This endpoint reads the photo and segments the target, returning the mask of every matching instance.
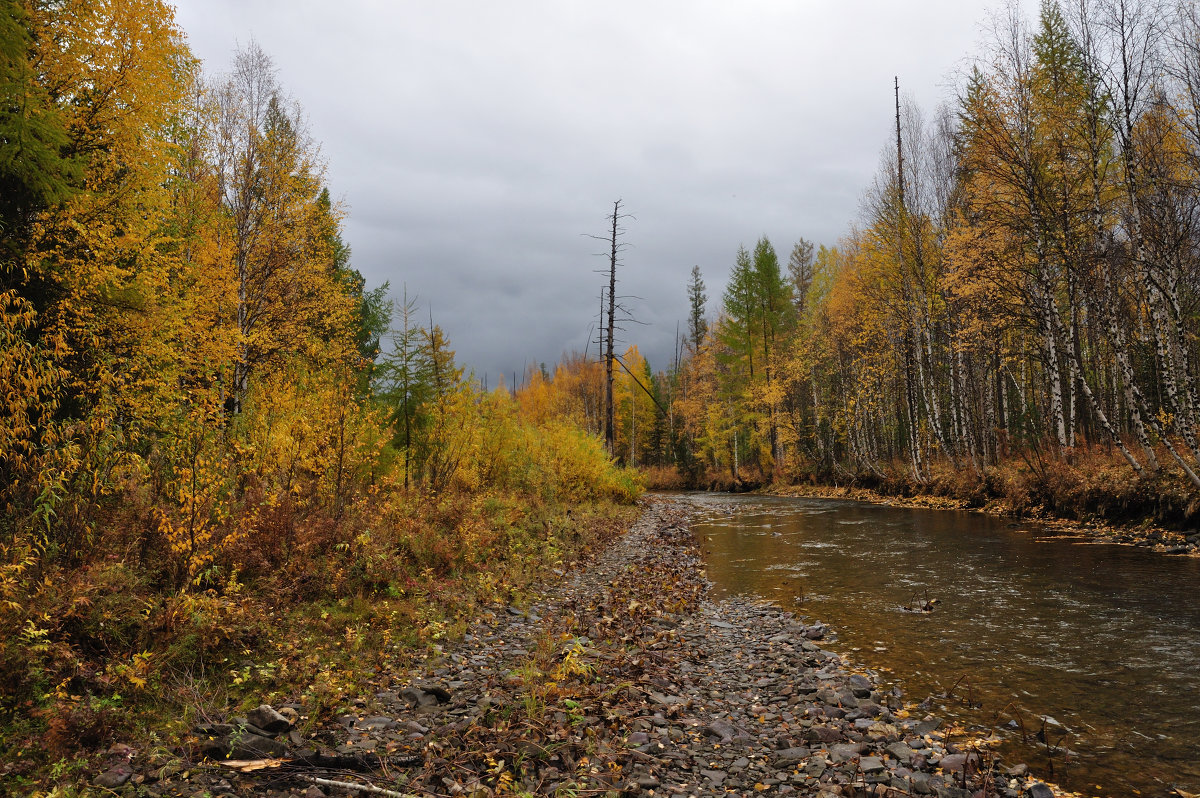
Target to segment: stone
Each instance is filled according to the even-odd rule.
[[[701,774],[708,778],[714,787],[719,787],[723,784],[727,777],[727,773],[717,770],[701,769]]]
[[[420,710],[434,707],[439,703],[436,695],[432,693],[416,687],[407,687],[402,690],[400,694],[410,708]]]
[[[836,764],[846,762],[855,759],[862,753],[863,747],[861,743],[846,743],[832,746],[829,755],[830,760]]]
[[[394,719],[384,716],[375,716],[365,719],[356,721],[354,725],[356,729],[364,731],[375,731],[390,730],[398,728],[399,724]]]
[[[822,725],[820,726],[815,726],[808,730],[806,736],[811,742],[828,743],[836,742],[845,738],[844,733],[837,729],[827,726]]]
[[[242,759],[275,758],[284,756],[287,752],[286,744],[272,738],[253,734],[241,734],[227,739],[230,746],[228,753],[222,758],[233,759]]]
[[[901,763],[906,764],[910,762],[914,752],[909,746],[901,742],[894,742],[886,748],[887,753]]]
[[[773,757],[772,761],[775,767],[780,768],[787,768],[807,759],[811,754],[811,749],[800,747],[794,747],[776,751]]]
[[[1035,782],[1026,789],[1025,796],[1028,798],[1054,798],[1053,790],[1047,785],[1041,782]]]
[[[127,764],[120,764],[96,776],[93,782],[95,786],[106,789],[114,789],[123,785],[130,780],[133,774],[132,768]]]
[[[269,705],[263,704],[247,713],[247,722],[270,735],[280,734],[289,731],[293,725],[286,717]]]
[[[868,774],[880,772],[884,770],[884,765],[881,759],[875,756],[865,756],[860,759],[859,766],[861,771]]]
[[[730,742],[738,735],[739,730],[727,721],[720,719],[716,719],[709,723],[705,731],[710,735],[718,738],[723,742]]]
[[[936,788],[935,795],[939,798],[972,798],[972,793],[968,790],[959,787],[951,786],[942,786]]]

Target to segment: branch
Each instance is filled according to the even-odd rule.
[[[302,774],[300,777],[316,785],[330,787],[386,796],[390,798],[419,798],[414,795],[386,789],[370,784],[363,784],[325,779]]]

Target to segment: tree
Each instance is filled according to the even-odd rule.
[[[689,305],[688,328],[688,342],[693,356],[699,352],[708,330],[705,307],[708,298],[705,292],[705,285],[698,265],[694,265],[691,272],[691,276],[687,288]]]
[[[629,245],[620,240],[625,231],[620,221],[632,217],[621,212],[622,201],[618,198],[613,205],[613,211],[606,217],[611,227],[605,236],[588,236],[608,243],[608,250],[604,254],[609,260],[608,269],[604,272],[608,277],[607,294],[602,293],[601,312],[601,345],[605,366],[605,391],[604,434],[606,446],[611,456],[616,455],[615,432],[615,409],[613,396],[615,332],[618,328],[616,314],[618,309],[624,310],[615,293],[617,282],[616,274],[620,253]]]
[[[406,286],[403,296],[395,311],[399,325],[390,330],[391,350],[384,354],[375,378],[377,397],[388,410],[396,441],[403,454],[403,482],[406,489],[411,487],[415,470],[415,454],[423,420],[422,411],[432,391],[433,368],[424,330],[417,320],[417,298],[408,298]]]
[[[802,314],[808,292],[813,280],[813,274],[815,251],[813,242],[802,237],[792,248],[787,265],[794,302],[798,313]]]

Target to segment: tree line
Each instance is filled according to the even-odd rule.
[[[652,422],[631,405],[619,427],[660,430],[614,453],[629,460],[674,466],[691,475],[787,479],[811,472],[834,478],[904,476],[925,484],[944,466],[982,476],[996,464],[1017,459],[1038,473],[1094,452],[1111,452],[1139,479],[1167,474],[1200,489],[1200,390],[1197,385],[1197,301],[1200,296],[1200,18],[1193,4],[1134,0],[1045,1],[1032,22],[1011,7],[994,20],[990,41],[958,84],[956,100],[928,116],[897,93],[895,141],[882,158],[857,226],[832,248],[800,239],[784,264],[768,239],[737,250],[728,282],[712,313],[698,267],[688,284],[689,318],[672,364],[646,379],[670,409]]]
[[[238,50],[227,73],[205,72],[162,0],[31,2],[8,3],[0,17],[0,387],[0,555],[0,593],[11,598],[47,562],[83,562],[111,529],[126,524],[156,530],[145,546],[165,548],[171,579],[180,588],[212,586],[215,564],[228,569],[265,529],[282,524],[294,531],[315,517],[336,529],[371,497],[432,495],[516,483],[552,497],[574,477],[564,458],[587,470],[604,456],[583,434],[558,425],[537,440],[516,400],[507,392],[485,394],[465,376],[443,331],[408,297],[390,299],[387,285],[368,290],[341,235],[342,209],[331,198],[323,164],[299,103],[287,92],[269,55],[253,42]],[[570,495],[584,495],[616,474],[602,467],[593,485],[573,484]],[[637,492],[634,483],[621,476],[615,493]]]

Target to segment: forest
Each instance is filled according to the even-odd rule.
[[[299,103],[287,93],[268,54],[252,42],[239,50],[226,73],[203,70],[164,1],[6,3],[0,18],[0,392],[0,749],[6,783],[43,774],[50,763],[68,775],[76,758],[172,711],[238,686],[248,694],[278,685],[306,684],[314,709],[334,703],[385,659],[442,638],[486,604],[508,600],[535,575],[570,559],[621,524],[641,489],[637,474],[614,465],[598,440],[535,397],[499,390],[485,393],[463,371],[444,331],[415,312],[415,300],[365,286],[340,231],[341,218]]]
[[[671,365],[653,374],[632,348],[619,390],[616,455],[651,469],[653,484],[703,486],[811,482],[865,485],[887,492],[947,495],[980,505],[999,498],[1018,511],[1044,508],[1060,515],[1188,523],[1195,517],[1200,463],[1197,369],[1197,225],[1200,221],[1200,18],[1194,6],[1125,2],[1045,3],[1032,23],[1011,8],[995,22],[989,45],[957,88],[957,100],[927,114],[897,93],[895,132],[864,198],[862,219],[833,247],[799,239],[783,257],[766,237],[737,249],[729,281],[709,311],[707,289],[697,266],[687,287],[691,311]]]
[[[1200,308],[1200,14],[1192,5],[1108,0],[1043,4],[1035,22],[1010,11],[950,103],[927,115],[896,91],[895,123],[857,225],[833,246],[800,239],[782,256],[767,238],[732,249],[730,280],[713,298],[697,265],[685,289],[691,309],[671,363],[655,371],[634,345],[600,358],[576,352],[489,391],[457,362],[450,339],[405,287],[367,287],[341,231],[342,215],[302,110],[266,53],[251,41],[222,72],[197,61],[165,0],[16,0],[0,17],[0,625],[0,756],[6,780],[68,776],[79,752],[163,727],[164,715],[196,716],[214,696],[233,703],[299,684],[314,714],[329,712],[383,666],[456,633],[483,607],[505,605],[536,579],[627,526],[644,486],[722,488],[797,484],[850,485],[1072,516],[1188,524],[1200,509]],[[613,208],[611,245],[617,252],[619,204]]]

